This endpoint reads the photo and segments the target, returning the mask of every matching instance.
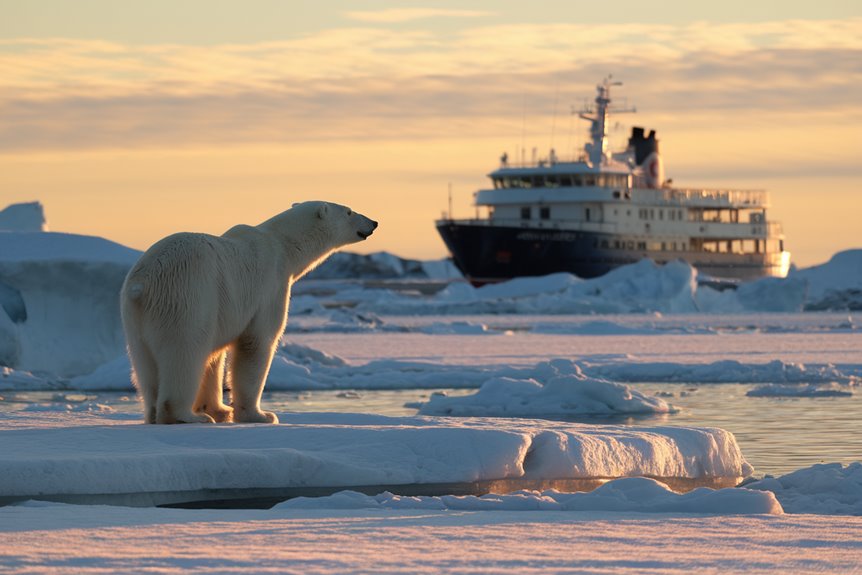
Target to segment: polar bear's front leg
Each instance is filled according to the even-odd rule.
[[[218,423],[232,422],[233,414],[233,409],[223,403],[223,378],[226,352],[222,350],[212,356],[207,364],[202,382],[196,398],[193,410],[196,413],[204,413],[210,416]]]
[[[273,413],[260,410],[260,402],[262,393],[275,350],[276,340],[270,341],[263,341],[252,336],[241,336],[231,350],[231,385],[234,422],[265,423],[278,423],[278,417]]]

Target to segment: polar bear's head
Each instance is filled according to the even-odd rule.
[[[378,223],[346,206],[328,202],[318,201],[311,201],[293,205],[293,210],[307,211],[326,232],[334,245],[339,246],[355,243],[367,239],[377,227]]]

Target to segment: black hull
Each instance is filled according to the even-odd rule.
[[[685,251],[648,252],[644,250],[620,248],[605,248],[600,246],[627,245],[619,236],[580,231],[493,226],[486,223],[466,223],[462,221],[442,220],[437,223],[437,229],[453,257],[454,263],[469,281],[475,285],[497,282],[523,276],[541,276],[558,272],[567,272],[583,278],[598,277],[620,266],[631,264],[648,257],[660,264],[679,259],[687,261],[703,274],[720,278],[737,279],[753,279],[766,276],[780,275],[781,254],[738,254]]]

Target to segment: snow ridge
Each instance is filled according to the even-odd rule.
[[[782,514],[784,510],[771,492],[728,488],[717,490],[702,487],[680,495],[659,481],[647,478],[624,478],[611,481],[589,492],[564,493],[554,490],[538,491],[519,491],[508,494],[491,494],[480,496],[429,496],[407,497],[386,492],[373,496],[351,491],[343,491],[327,497],[314,498],[300,497],[278,504],[273,510],[320,509],[372,509],[462,511],[583,511],[656,513],[691,513],[717,515]]]

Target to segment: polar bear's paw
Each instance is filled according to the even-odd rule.
[[[210,416],[204,413],[195,413],[191,412],[174,414],[170,411],[157,413],[156,423],[163,424],[197,423],[215,423],[215,420]]]
[[[205,405],[200,410],[196,410],[199,414],[204,413],[208,415],[217,423],[229,423],[233,421],[233,408],[225,405],[210,406]]]
[[[234,412],[234,422],[239,423],[263,423],[278,424],[279,420],[276,414],[272,412],[257,410],[235,409]]]

